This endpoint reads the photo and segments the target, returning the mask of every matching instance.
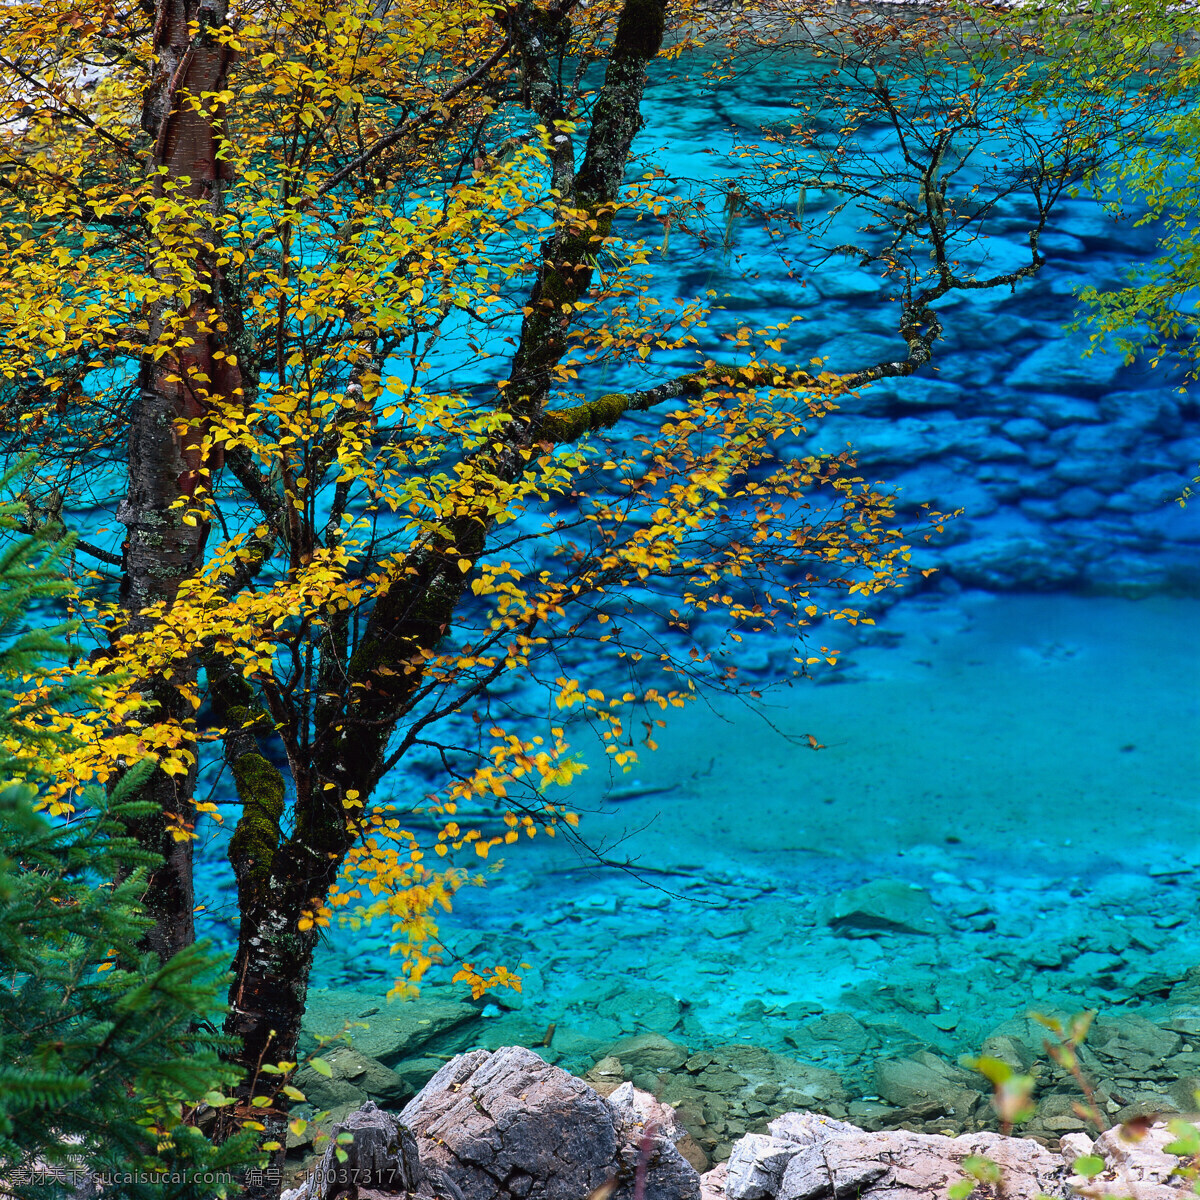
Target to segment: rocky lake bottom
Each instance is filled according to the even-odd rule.
[[[1080,1090],[1045,1054],[1046,1030],[1029,1016],[1099,1010],[1081,1058],[1107,1114],[1191,1110],[1200,1080],[1200,852],[1192,833],[1200,757],[1195,600],[1001,595],[965,591],[917,595],[890,610],[885,638],[867,626],[823,682],[767,694],[767,715],[694,708],[628,776],[582,775],[574,797],[585,842],[520,845],[485,888],[464,888],[441,931],[447,952],[482,962],[528,963],[521,990],[471,999],[436,979],[415,1001],[386,1001],[394,970],[387,927],[336,931],[320,956],[310,997],[306,1050],[348,1026],[352,1049],[331,1049],[332,1081],[308,1071],[299,1086],[336,1117],[368,1097],[393,1104],[415,1092],[455,1052],[522,1044],[604,1090],[628,1079],[674,1106],[708,1162],[722,1160],[735,1140],[783,1111],[814,1110],[870,1127],[958,1131],[997,1126],[986,1081],[958,1060],[984,1051],[1038,1076],[1039,1113],[1025,1130],[1048,1141],[1086,1126],[1073,1109]],[[796,738],[811,731],[825,747],[815,752]],[[593,851],[630,867],[599,865]]]

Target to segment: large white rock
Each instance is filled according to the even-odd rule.
[[[956,1138],[899,1131],[869,1133],[847,1123],[816,1115],[791,1113],[776,1119],[770,1126],[771,1136],[748,1135],[736,1144],[727,1168],[708,1173],[701,1182],[704,1200],[841,1200],[943,1200],[950,1185],[964,1176],[963,1161],[970,1156],[986,1157],[1001,1167],[1005,1200],[1035,1200],[1039,1196],[1066,1197],[1070,1167],[1064,1160],[1030,1139],[1014,1138],[988,1132],[968,1134]],[[979,1188],[981,1199],[990,1190]]]

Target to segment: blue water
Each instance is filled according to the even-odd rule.
[[[1063,202],[1042,246],[1049,260],[1034,282],[943,302],[946,331],[931,372],[864,391],[791,450],[859,446],[863,472],[897,490],[902,514],[925,502],[966,512],[915,556],[937,573],[874,605],[876,626],[818,631],[845,655],[811,682],[769,694],[760,712],[725,701],[682,713],[631,775],[612,775],[584,733],[579,744],[592,765],[569,797],[582,814],[581,841],[519,845],[486,889],[466,889],[442,929],[448,955],[529,965],[520,1009],[494,1019],[497,1039],[533,1041],[551,1021],[596,1051],[622,1035],[652,1029],[696,1048],[741,1041],[854,1074],[861,1066],[845,1046],[821,1044],[804,1022],[823,1013],[851,1013],[893,1054],[931,1046],[948,1056],[977,1049],[989,1030],[1030,1008],[1164,1004],[1170,986],[1200,959],[1200,844],[1194,839],[1200,736],[1200,507],[1174,504],[1200,462],[1200,418],[1173,375],[1082,353],[1087,338],[1066,332],[1082,283],[1110,284],[1153,239],[1082,196]],[[654,287],[669,297],[713,288],[724,307],[711,321],[700,356],[720,354],[722,331],[805,316],[789,335],[787,354],[849,368],[898,352],[894,306],[881,296],[880,279],[842,259],[819,265],[802,245],[792,257],[810,264],[792,278],[761,222],[738,220],[729,252],[691,247],[682,235],[651,256]],[[731,177],[741,169],[732,149],[784,114],[793,80],[765,69],[743,82],[707,89],[663,66],[650,92],[637,167],[658,167],[682,189]],[[925,888],[941,922],[936,936],[895,931],[848,937],[827,922],[835,895],[881,877]],[[387,929],[334,932],[318,961],[314,984],[387,988],[394,974]],[[1006,203],[987,225],[991,262],[1018,262],[1026,223],[1019,203]],[[224,887],[203,928],[227,940],[234,915],[217,833],[209,831],[205,888]],[[779,676],[784,649],[765,634],[750,637],[740,651],[743,669],[766,685]],[[682,351],[644,373],[629,367],[588,382],[597,390],[629,385],[691,364]],[[436,764],[390,778],[384,790],[403,803],[429,789]],[[630,429],[651,429],[657,417],[644,415]]]

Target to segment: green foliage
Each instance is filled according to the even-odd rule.
[[[1144,353],[1155,366],[1166,356],[1183,360],[1192,379],[1200,372],[1200,312],[1196,290],[1200,283],[1200,64],[1195,51],[1200,22],[1191,6],[1170,6],[1143,0],[1114,4],[1097,0],[1090,10],[1064,22],[1059,12],[1046,10],[1037,19],[1037,33],[1051,68],[1024,102],[1049,108],[1079,94],[1094,97],[1093,111],[1120,108],[1131,117],[1116,136],[1096,144],[1090,179],[1097,195],[1115,218],[1126,220],[1131,209],[1142,210],[1135,224],[1156,226],[1158,252],[1131,267],[1124,284],[1105,289],[1086,287],[1079,294],[1090,310],[1080,321],[1091,328],[1096,345],[1108,339],[1131,361]]]
[[[215,1012],[219,962],[205,943],[191,946],[163,965],[137,945],[149,923],[138,910],[147,870],[158,861],[126,834],[124,822],[148,807],[131,801],[151,764],[135,765],[109,797],[95,789],[80,798],[77,815],[69,821],[49,819],[34,808],[40,788],[54,777],[56,757],[64,748],[36,731],[39,706],[88,702],[86,690],[51,687],[17,709],[12,686],[43,669],[48,657],[65,653],[66,627],[21,632],[31,604],[61,596],[67,587],[55,568],[69,545],[16,534],[18,506],[0,504],[0,525],[12,540],[0,556],[0,960],[0,1175],[10,1196],[47,1198],[55,1193],[48,1179],[85,1168],[100,1175],[121,1173],[120,1196],[163,1200],[211,1200],[237,1191],[221,1180],[250,1162],[252,1133],[215,1148],[194,1124],[200,1098],[235,1083],[236,1075],[218,1057],[222,1042],[195,1022],[196,1015]]]
[[[1009,1064],[997,1058],[985,1055],[976,1058],[963,1060],[963,1065],[982,1074],[993,1085],[993,1106],[1006,1132],[1014,1126],[1029,1121],[1037,1111],[1032,1096],[1037,1083],[1034,1077],[1016,1072]]]

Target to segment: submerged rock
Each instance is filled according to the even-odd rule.
[[[946,924],[934,907],[927,891],[916,885],[901,880],[881,879],[833,896],[825,921],[835,929],[847,931],[916,933],[931,935],[946,931]]]
[[[331,1037],[345,1034],[352,1047],[366,1057],[377,1060],[387,1066],[412,1057],[435,1041],[445,1043],[448,1035],[461,1034],[469,1039],[470,1027],[480,1018],[481,1008],[464,1001],[425,995],[415,999],[388,1001],[377,994],[350,988],[309,991],[303,1028],[307,1033]],[[458,1046],[442,1050],[448,1054]]]
[[[1099,392],[1111,386],[1123,364],[1121,358],[1097,352],[1085,357],[1091,349],[1090,343],[1082,336],[1060,337],[1031,352],[1010,374],[1007,381],[1010,386],[1036,388],[1052,392]]]
[[[649,1033],[621,1039],[608,1048],[604,1055],[618,1059],[623,1066],[633,1071],[648,1071],[673,1070],[683,1065],[689,1057],[688,1048],[657,1033]]]
[[[309,1067],[302,1068],[297,1074],[294,1083],[318,1110],[334,1109],[343,1104],[352,1103],[357,1107],[369,1099],[381,1103],[402,1101],[414,1094],[420,1088],[408,1086],[401,1075],[377,1061],[350,1047],[339,1047],[325,1053],[323,1057],[332,1072],[328,1078]]]
[[[969,1117],[982,1098],[981,1092],[974,1087],[972,1077],[929,1054],[922,1054],[918,1058],[880,1061],[876,1064],[877,1090],[882,1099],[899,1108],[928,1108],[928,1116],[946,1115],[957,1118],[960,1123]]]

